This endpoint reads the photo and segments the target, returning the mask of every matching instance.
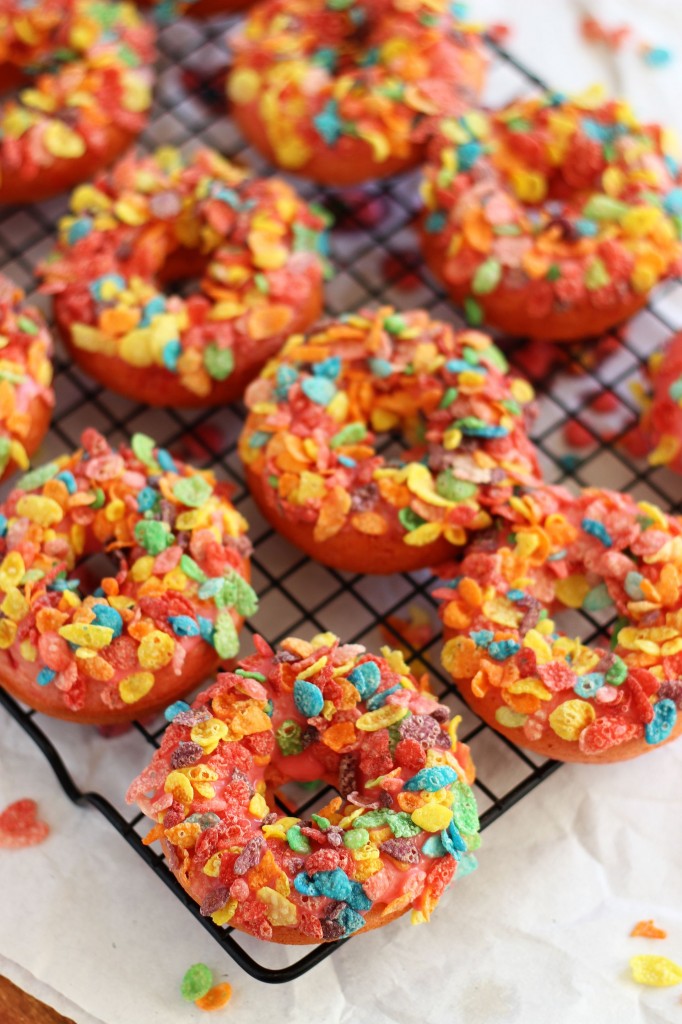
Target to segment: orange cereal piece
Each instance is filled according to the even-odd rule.
[[[654,924],[653,920],[641,920],[635,925],[630,933],[630,937],[642,937],[654,939],[666,939],[668,934],[665,930],[658,927]]]
[[[233,992],[232,987],[229,983],[223,982],[210,989],[208,993],[195,1001],[195,1005],[200,1009],[208,1012],[220,1010],[228,1004],[232,997]]]

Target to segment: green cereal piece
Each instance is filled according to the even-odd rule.
[[[454,794],[454,800],[452,806],[454,823],[461,832],[471,834],[478,832],[479,826],[478,812],[475,798],[470,788],[464,783],[457,781],[452,784],[452,790]]]
[[[403,812],[395,812],[389,811],[386,822],[396,838],[409,838],[420,834],[422,829],[412,821],[410,814]]]
[[[619,656],[615,656],[614,662],[606,673],[606,683],[617,686],[622,684],[626,679],[628,675],[628,668],[625,662]]]
[[[301,833],[301,829],[299,825],[292,825],[286,832],[286,839],[289,846],[294,852],[303,853],[310,853],[311,847],[309,839]]]
[[[369,832],[364,827],[358,827],[345,832],[343,838],[343,843],[346,848],[351,849],[359,849],[365,846],[369,841]]]
[[[235,571],[233,571],[229,581],[233,588],[234,594],[233,605],[238,614],[243,617],[247,617],[255,614],[258,609],[259,600],[254,590],[248,582]]]
[[[365,425],[359,422],[354,422],[346,425],[331,438],[329,443],[330,448],[334,449],[342,446],[361,442],[366,437],[367,431]]]
[[[155,458],[153,453],[157,443],[150,437],[142,433],[135,433],[131,439],[131,448],[137,459],[155,472],[161,470]]]
[[[383,323],[384,329],[392,334],[399,335],[406,329],[406,322],[402,316],[394,313],[386,318]]]
[[[106,499],[104,492],[101,488],[96,487],[93,492],[95,496],[95,499],[90,506],[93,509],[98,509],[104,506]]]
[[[295,720],[287,719],[280,725],[275,734],[277,743],[283,756],[289,756],[297,754],[301,752],[303,748],[301,726]]]
[[[55,460],[30,471],[20,478],[17,484],[17,488],[26,491],[37,489],[53,478],[60,470],[60,466]]]
[[[220,612],[216,619],[213,638],[213,645],[220,658],[227,659],[235,657],[239,650],[239,640],[236,628],[230,612]]]
[[[326,831],[330,827],[331,823],[329,819],[323,816],[315,814],[311,814],[311,818],[318,826],[322,831]]]
[[[168,530],[165,524],[156,520],[140,520],[135,527],[134,535],[137,542],[151,555],[155,556],[159,554],[172,544],[174,537]]]
[[[0,440],[0,473],[4,471],[9,461],[11,443],[9,438],[1,435]]]
[[[448,387],[444,393],[442,398],[439,404],[439,408],[442,409],[448,408],[450,404],[457,399],[459,393],[457,388],[453,387]]]
[[[483,323],[484,317],[483,309],[477,301],[468,295],[464,301],[464,309],[466,321],[470,326],[479,327]]]
[[[458,479],[449,468],[439,473],[436,482],[436,489],[438,494],[447,500],[454,502],[462,502],[474,496],[478,491],[478,486],[471,482]]]
[[[34,336],[39,333],[39,328],[30,318],[24,315],[18,316],[17,323],[18,327],[26,334]]]
[[[489,258],[482,263],[477,269],[474,275],[471,286],[474,294],[479,295],[488,294],[496,288],[500,281],[502,274],[502,266],[500,262],[493,258]]]
[[[207,580],[207,576],[195,561],[188,554],[182,554],[180,561],[180,567],[184,574],[197,582],[202,583]]]
[[[193,1002],[201,998],[207,994],[213,986],[213,975],[211,970],[203,963],[197,963],[190,966],[186,972],[181,983],[181,993],[184,999],[189,1002]]]
[[[176,499],[183,504],[191,508],[200,508],[206,503],[213,493],[213,487],[205,478],[199,475],[194,475],[182,478],[175,482],[172,489],[173,494]]]
[[[204,364],[209,375],[215,380],[222,381],[228,378],[233,371],[235,362],[232,349],[228,348],[221,348],[214,344],[209,344],[204,353]]]

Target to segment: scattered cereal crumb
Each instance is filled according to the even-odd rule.
[[[183,977],[181,984],[181,993],[184,999],[188,1001],[193,1002],[206,996],[212,988],[213,984],[213,975],[211,969],[202,963],[195,963],[188,968]]]
[[[224,1008],[230,1000],[232,996],[232,988],[230,984],[226,982],[217,985],[210,989],[206,995],[199,999],[195,1000],[195,1005],[200,1009],[204,1011],[214,1011]]]
[[[663,929],[657,927],[652,920],[644,920],[638,922],[633,928],[629,935],[633,937],[643,937],[655,939],[663,939],[667,938],[667,932]]]
[[[632,972],[633,980],[639,984],[655,987],[668,987],[682,983],[682,967],[665,957],[650,954],[635,956],[630,959],[630,965]]]
[[[0,848],[9,849],[16,849],[40,844],[47,838],[50,832],[49,826],[38,818],[36,801],[30,799],[21,799],[9,805],[0,815]]]

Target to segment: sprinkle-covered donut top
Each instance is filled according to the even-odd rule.
[[[479,31],[456,21],[446,0],[268,0],[256,6],[232,41],[235,56],[234,69],[228,83],[229,96],[236,105],[257,103],[279,165],[293,169],[303,167],[320,145],[337,147],[342,155],[347,140],[365,140],[378,164],[393,154],[407,155],[417,127],[424,119],[459,109],[475,99],[477,81],[482,77],[485,60]]]
[[[537,318],[588,299],[595,308],[616,304],[622,295],[644,293],[681,266],[682,189],[679,185],[679,167],[670,150],[670,141],[658,125],[639,125],[625,101],[604,102],[596,94],[568,100],[556,94],[545,94],[517,102],[494,113],[475,112],[445,121],[422,187],[426,206],[425,233],[441,239],[446,250],[445,277],[468,290],[467,313],[471,324],[482,323],[481,301],[501,288],[528,288],[528,311]]]
[[[648,367],[652,393],[647,398],[642,424],[643,431],[650,443],[648,462],[654,466],[664,465],[678,472],[682,472],[682,334],[677,334],[668,341],[665,348],[652,354],[649,360]]]
[[[520,730],[531,741],[550,731],[565,741],[578,744],[581,754],[594,755],[639,738],[654,746],[670,736],[682,705],[682,631],[680,624],[682,569],[682,520],[665,514],[655,506],[612,491],[588,489],[575,499],[562,489],[547,487],[511,499],[507,521],[498,523],[496,533],[473,543],[450,584],[435,593],[444,603],[440,611],[449,639],[443,650],[443,664],[455,679],[471,680],[473,695],[482,699],[495,690],[502,700],[495,716],[501,726]],[[550,615],[560,608],[616,614],[609,647],[591,646],[558,631]]]
[[[27,473],[5,501],[0,516],[0,649],[36,671],[38,685],[58,688],[68,709],[78,712],[88,691],[96,691],[106,708],[122,708],[143,699],[153,688],[157,671],[167,670],[180,677],[186,657],[198,644],[209,644],[222,659],[236,656],[239,646],[234,619],[254,612],[256,598],[246,579],[249,544],[244,534],[247,524],[228,499],[227,485],[217,482],[210,471],[197,471],[179,462],[142,433],[115,451],[93,428],[84,431],[81,449]],[[84,563],[89,556],[106,552],[113,561],[111,574],[98,581],[90,578]]]
[[[345,529],[372,537],[395,531],[408,546],[427,546],[443,535],[453,545],[465,544],[470,532],[488,527],[493,510],[506,502],[515,485],[539,479],[535,451],[525,433],[535,395],[529,383],[508,373],[507,361],[488,336],[475,331],[457,331],[447,323],[431,320],[425,311],[398,312],[387,308],[344,316],[304,336],[295,336],[248,389],[246,400],[250,411],[240,441],[240,453],[250,472],[262,474],[287,517],[314,524],[315,541],[325,541]],[[377,435],[398,430],[410,447],[398,458],[387,457],[376,450]]]
[[[276,653],[257,636],[257,653],[241,662],[235,673],[225,673],[189,707],[178,703],[168,710],[171,723],[154,758],[131,787],[127,796],[158,822],[145,841],[163,840],[172,868],[206,914],[219,924],[231,924],[265,939],[277,938],[277,928],[293,929],[313,942],[337,939],[361,929],[372,909],[380,921],[411,908],[414,924],[426,920],[457,868],[471,870],[469,851],[479,846],[476,804],[469,786],[474,774],[467,747],[456,739],[457,719],[450,720],[450,710],[422,691],[398,652],[384,648],[382,657],[367,654],[360,645],[342,645],[333,634],[322,634],[309,642],[289,637]],[[273,788],[291,780],[326,780],[342,794],[308,819],[273,811]]]
[[[23,305],[24,292],[6,277],[0,274],[0,476],[12,461],[21,469],[28,469],[29,460],[24,444],[31,431],[32,423],[30,411],[34,399],[41,399],[49,409],[54,405],[54,394],[52,388],[52,339],[41,313],[34,307]]]
[[[206,396],[232,373],[237,346],[257,349],[274,336],[285,338],[298,306],[306,303],[312,287],[319,287],[322,276],[325,220],[279,178],[257,179],[208,148],[187,156],[168,146],[151,156],[125,158],[114,170],[73,191],[70,214],[60,221],[58,250],[42,268],[46,290],[63,298],[59,305],[60,322],[68,321],[73,343],[86,351],[117,356],[134,368],[164,367],[195,395]],[[166,261],[179,253],[199,261],[200,291],[185,298],[164,293],[161,286]]]
[[[0,106],[1,151],[4,167],[30,180],[44,168],[59,159],[76,159],[106,147],[107,133],[111,125],[131,133],[140,132],[151,104],[151,78],[148,66],[154,61],[153,30],[147,26],[132,3],[91,0],[62,0],[29,6],[22,3],[3,4],[0,19],[8,28],[0,46],[1,62],[18,65],[33,81]]]

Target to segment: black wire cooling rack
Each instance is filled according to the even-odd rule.
[[[386,641],[406,645],[410,657],[428,667],[440,696],[463,718],[459,734],[471,747],[478,769],[476,792],[485,829],[559,766],[521,751],[484,725],[462,702],[439,666],[441,640],[437,626],[420,647],[406,643],[399,624],[416,605],[422,617],[435,623],[434,578],[427,572],[379,578],[343,573],[315,564],[278,537],[259,515],[245,487],[236,447],[243,411],[240,407],[199,411],[151,410],[101,389],[61,355],[56,364],[57,411],[41,454],[47,459],[77,446],[82,428],[94,425],[115,444],[141,429],[197,465],[210,466],[235,485],[235,502],[251,524],[253,582],[260,596],[260,609],[244,630],[243,652],[249,652],[251,633],[260,631],[273,643],[290,634],[330,630],[375,650]],[[682,495],[680,478],[633,458],[623,443],[638,413],[636,395],[646,359],[682,322],[682,284],[675,280],[659,290],[652,305],[605,341],[558,352],[556,366],[547,366],[548,350],[504,342],[514,362],[541,382],[534,436],[548,482],[608,486],[676,510]],[[122,803],[122,795],[130,778],[148,762],[165,723],[136,723],[126,735],[105,738],[96,731],[57,722],[23,707],[0,689],[0,702],[44,753],[70,801],[99,811],[212,935],[225,952],[257,980],[276,983],[294,980],[333,952],[340,943],[325,944],[307,952],[274,946],[214,925],[187,896],[166,867],[162,856],[140,842],[150,823]],[[422,306],[441,319],[461,322],[419,259],[411,224],[418,205],[418,175],[414,174],[362,190],[334,193],[298,181],[299,191],[335,214],[331,257],[335,273],[325,293],[331,315],[377,302],[404,308]],[[246,149],[225,113],[221,77],[229,59],[224,37],[231,20],[203,24],[183,20],[161,31],[155,113],[142,146],[208,144],[250,163],[258,172],[268,170],[257,155]],[[0,213],[0,266],[36,300],[33,267],[51,250],[56,222],[66,209],[65,197],[36,207],[7,209]],[[487,102],[494,107],[506,103],[543,83],[492,42]],[[327,801],[331,790],[320,786],[312,790],[290,785],[279,795],[281,809],[304,816]],[[589,642],[610,626],[606,617],[575,612],[562,617],[563,628]],[[119,771],[82,781],[89,749],[103,746]],[[577,425],[580,429],[580,448],[568,444]]]

